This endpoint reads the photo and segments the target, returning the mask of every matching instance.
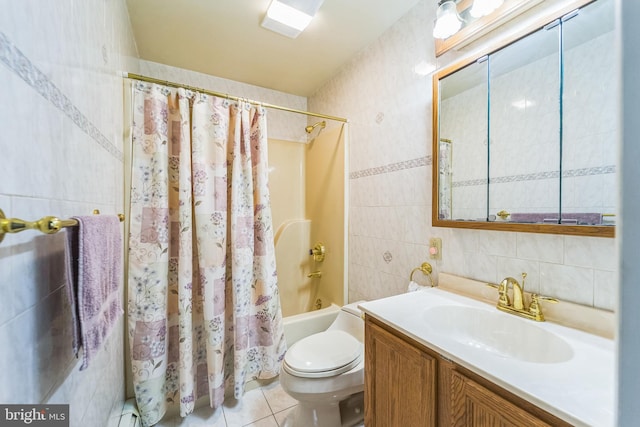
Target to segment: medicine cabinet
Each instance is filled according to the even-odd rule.
[[[433,226],[614,237],[617,189],[616,164],[618,122],[617,117],[617,81],[614,32],[614,0],[582,1],[579,9],[547,21],[525,35],[504,45],[436,72],[433,78],[434,107],[433,180],[433,207],[432,220]]]

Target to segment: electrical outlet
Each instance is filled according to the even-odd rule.
[[[441,260],[442,256],[441,251],[442,253],[442,242],[441,238],[430,238],[429,241],[429,258],[435,260]]]

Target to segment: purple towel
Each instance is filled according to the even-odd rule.
[[[602,225],[602,214],[598,213],[562,213],[562,223],[570,225],[572,224],[587,225]],[[538,223],[557,223],[558,219],[558,212],[554,213],[512,213],[509,219],[513,222]]]
[[[79,347],[83,346],[83,360],[80,370],[87,368],[90,360],[98,352],[116,321],[123,312],[122,307],[120,285],[122,281],[122,242],[119,219],[114,215],[95,215],[74,217],[80,224],[76,227],[65,228],[67,237],[65,257],[66,262],[67,288],[73,319],[73,350],[78,358]]]

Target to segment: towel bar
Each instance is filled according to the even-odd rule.
[[[53,216],[46,216],[36,221],[26,221],[16,218],[6,218],[3,211],[0,208],[0,243],[3,240],[6,233],[16,233],[30,229],[34,229],[46,234],[52,234],[57,233],[61,228],[76,226],[78,225],[78,221],[74,219],[70,219],[62,220]],[[125,218],[123,214],[118,214],[119,222],[123,222]],[[99,210],[94,210],[93,214],[100,214]]]
[[[421,272],[425,275],[429,277],[430,283],[432,287],[434,286],[433,281],[431,274],[432,272],[432,268],[431,264],[427,262],[423,262],[420,267],[417,267],[412,270],[410,276],[410,281],[413,281],[413,276],[416,271],[420,271]]]

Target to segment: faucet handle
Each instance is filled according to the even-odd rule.
[[[506,306],[510,306],[510,301],[507,292],[507,287],[503,281],[499,284],[490,283],[486,283],[486,286],[491,287],[498,290],[499,296],[498,305]]]
[[[533,293],[535,294],[531,294],[532,300],[533,301],[534,299],[537,303],[540,300],[546,301],[552,303],[559,303],[559,300],[555,298],[551,297],[544,296],[537,294]]]
[[[531,302],[529,306],[529,313],[533,316],[535,321],[545,321],[540,304],[540,300],[546,301],[552,303],[558,303],[559,301],[554,298],[543,296],[533,293],[535,294],[531,294]]]

